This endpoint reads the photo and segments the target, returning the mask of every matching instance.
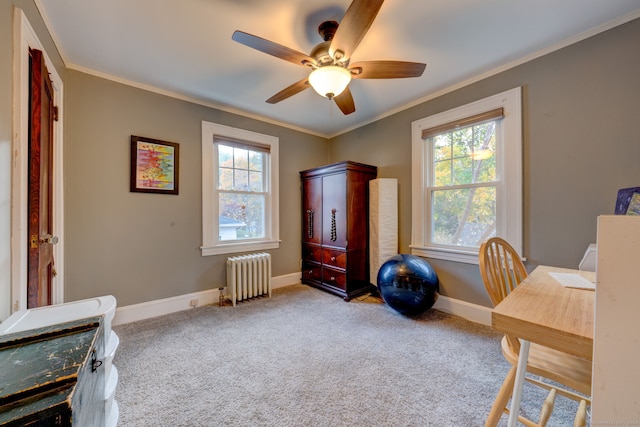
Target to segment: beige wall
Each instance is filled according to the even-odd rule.
[[[640,19],[629,23],[420,105],[335,138],[330,143],[330,161],[351,160],[379,165],[379,177],[399,178],[400,250],[409,253],[411,226],[411,177],[409,168],[411,152],[411,122],[518,86],[523,87],[524,159],[524,252],[530,267],[545,264],[576,268],[589,243],[596,242],[596,216],[613,213],[617,189],[640,185],[640,133],[637,128],[640,111]],[[442,294],[474,303],[490,305],[482,284],[477,266],[436,260],[431,260],[440,277]],[[427,67],[424,79],[430,75]]]
[[[10,314],[11,264],[11,221],[11,138],[13,130],[12,124],[13,66],[12,56],[13,46],[13,23],[14,7],[22,9],[58,73],[64,82],[65,76],[65,69],[54,45],[33,0],[14,0],[10,1],[2,0],[0,4],[0,319],[4,319]]]
[[[201,121],[208,121],[280,137],[280,214],[281,244],[279,249],[270,251],[273,259],[273,276],[298,272],[300,255],[300,202],[299,171],[324,164],[327,160],[327,140],[317,137],[128,86],[75,71],[69,71],[66,87],[65,157],[65,223],[66,299],[71,300],[112,293],[121,306],[211,289],[225,285],[225,256],[201,256]],[[178,196],[129,192],[130,142],[131,134],[180,143],[180,187]]]

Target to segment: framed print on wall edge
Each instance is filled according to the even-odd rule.
[[[179,185],[179,144],[165,141],[132,135],[131,142],[130,192],[136,192],[178,195]]]

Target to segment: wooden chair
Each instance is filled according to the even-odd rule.
[[[519,422],[523,424],[528,427],[545,427],[552,413],[555,404],[555,400],[557,391],[556,389],[551,389],[549,393],[542,406],[539,417],[539,422],[535,423],[521,416],[518,417]]]
[[[550,348],[531,343],[526,371],[532,375],[548,379],[565,387],[552,386],[540,379],[526,376],[526,380],[547,390],[557,389],[558,394],[577,401],[585,400],[585,405],[590,403],[592,370],[591,362]],[[511,245],[503,239],[495,237],[487,240],[480,247],[479,260],[482,279],[493,305],[498,304],[528,275],[519,255]],[[485,423],[485,427],[495,427],[503,413],[509,413],[507,406],[512,395],[520,346],[518,338],[506,334],[501,343],[502,351],[505,358],[512,366],[503,382]],[[529,420],[519,417],[520,421],[526,424]]]
[[[519,418],[519,422],[528,427],[545,427],[550,419],[555,404],[555,400],[557,392],[557,389],[553,388],[549,393],[542,406],[539,417],[539,422],[535,423],[521,416]],[[586,400],[582,399],[580,402],[574,421],[574,427],[586,427],[587,411],[587,405]]]
[[[586,427],[587,415],[587,403],[585,399],[581,400],[577,412],[574,423],[574,427]]]

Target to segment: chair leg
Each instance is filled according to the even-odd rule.
[[[540,416],[539,425],[542,427],[546,426],[550,417],[551,417],[552,413],[555,403],[556,393],[556,389],[552,389],[549,394],[545,400],[541,409]]]
[[[586,425],[587,413],[587,402],[584,400],[582,400],[579,405],[579,407],[575,418],[574,427],[585,427]]]
[[[485,427],[496,427],[507,406],[507,405],[512,394],[515,381],[516,366],[512,366],[504,380],[485,423]]]

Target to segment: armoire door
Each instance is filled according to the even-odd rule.
[[[323,220],[322,231],[323,235],[322,240],[323,245],[336,246],[334,247],[346,248],[347,242],[347,219],[348,215],[346,203],[346,172],[328,175],[323,177],[323,191],[322,212]]]
[[[320,244],[322,240],[322,177],[309,178],[302,181],[303,190],[302,211],[303,216],[302,221],[303,228],[302,233],[302,241],[306,243],[315,243]]]

